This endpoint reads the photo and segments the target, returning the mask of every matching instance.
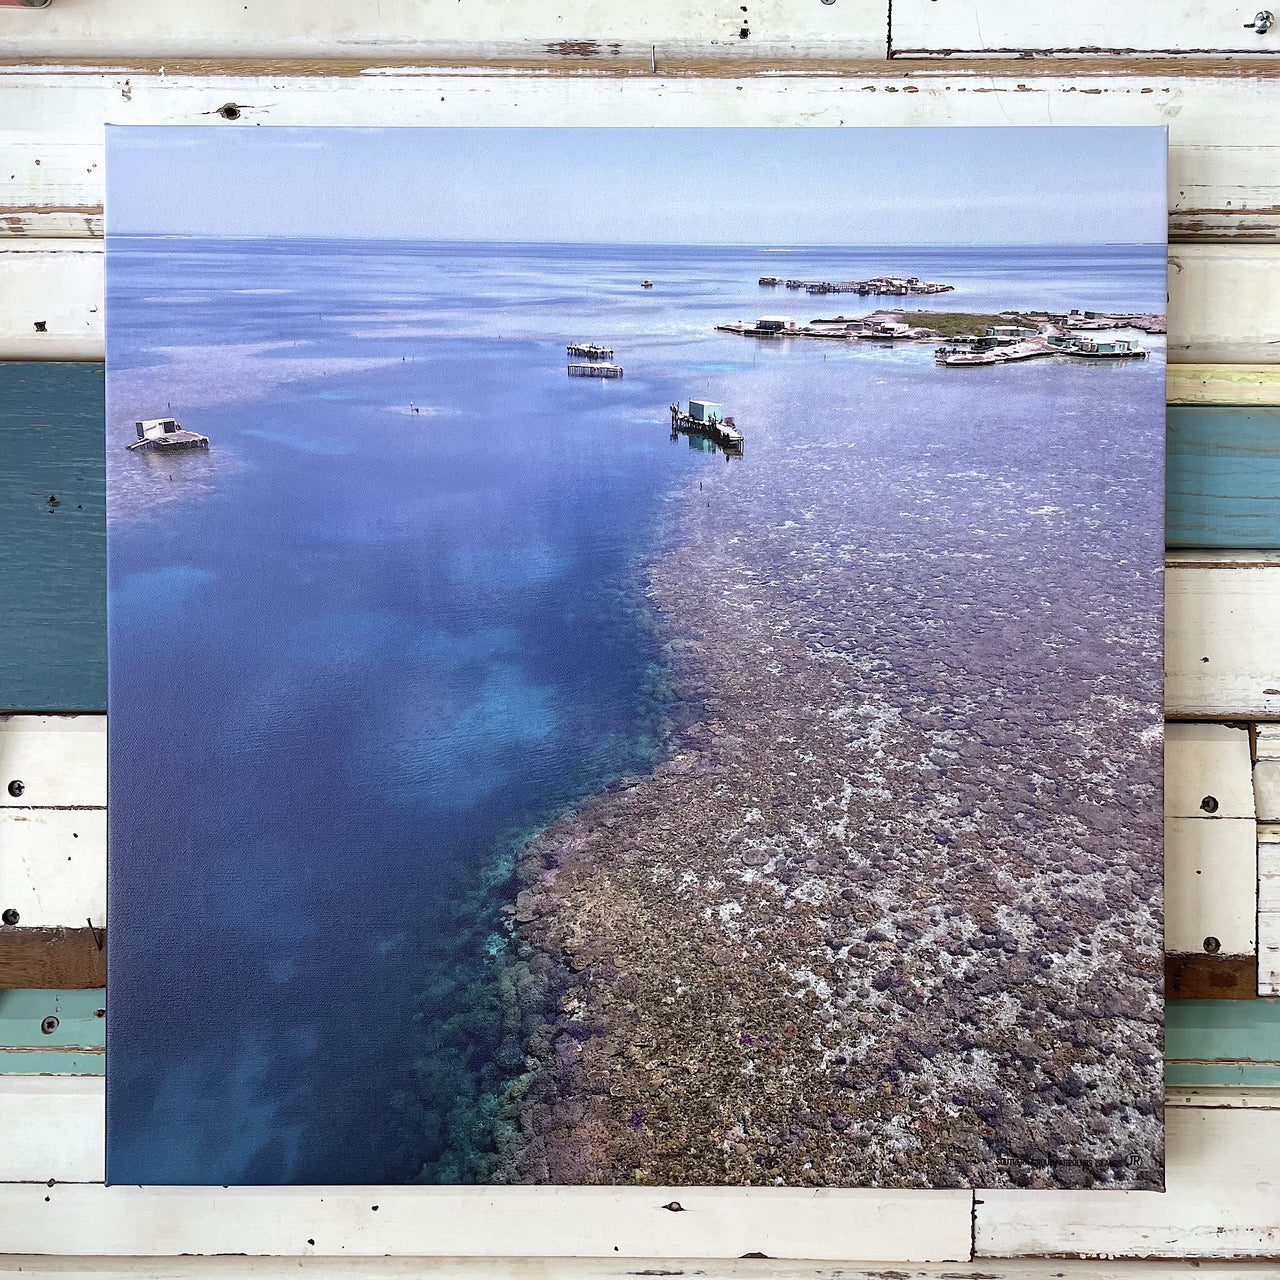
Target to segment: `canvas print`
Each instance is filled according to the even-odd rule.
[[[1162,1177],[1161,681],[1165,282],[1165,132],[1157,129],[328,129],[177,127],[108,130],[109,842],[108,1177],[117,1184],[412,1183],[1160,1189]]]

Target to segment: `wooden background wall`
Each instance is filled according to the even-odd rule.
[[[0,1271],[114,1277],[310,1271],[338,1277],[589,1277],[690,1274],[712,1277],[1133,1277],[1280,1276],[1280,929],[1280,29],[1250,30],[1256,6],[1182,0],[1079,0],[1048,6],[1021,0],[653,0],[646,6],[552,0],[55,0],[49,9],[0,8],[0,362],[0,710],[0,844],[0,1078]],[[503,1188],[106,1189],[102,1185],[105,886],[105,702],[102,399],[103,124],[274,124],[1167,125],[1170,149],[1167,717],[1168,1192],[928,1192]],[[50,492],[69,518],[48,519]]]

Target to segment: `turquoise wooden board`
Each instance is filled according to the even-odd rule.
[[[1166,1004],[1166,1083],[1178,1087],[1218,1085],[1261,1086],[1280,1085],[1280,1000],[1261,999],[1236,1001],[1177,1001]]]
[[[1233,549],[1272,549],[1280,547],[1280,409],[1172,406],[1167,410],[1166,541],[1169,547]]]
[[[3,632],[4,661],[0,665],[0,710],[103,710],[106,704],[104,402],[102,363],[0,362],[0,547],[0,600],[4,601]]]
[[[5,662],[0,670],[0,710],[103,710],[106,698],[103,419],[105,410],[101,363],[0,362],[0,540],[9,552],[0,561],[0,591],[5,602]],[[1280,549],[1280,409],[1177,406],[1168,410],[1167,541],[1170,547]],[[46,499],[57,495],[60,504],[51,509]]]
[[[0,1074],[101,1075],[104,1069],[105,1017],[100,1014],[105,1008],[105,991],[92,989],[71,991],[45,990],[0,990]],[[58,1026],[46,1032],[43,1025],[48,1017],[58,1018]]]

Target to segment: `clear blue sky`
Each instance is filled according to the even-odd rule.
[[[107,232],[225,236],[342,236],[485,241],[777,244],[1154,243],[1166,238],[1164,128],[832,128],[478,129],[460,128],[112,127],[107,128]]]

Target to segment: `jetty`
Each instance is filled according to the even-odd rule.
[[[724,416],[721,404],[698,400],[689,400],[687,412],[681,410],[679,404],[674,403],[669,406],[671,415],[671,437],[673,441],[681,434],[707,438],[720,447],[727,456],[741,456],[743,452],[744,438],[732,417]]]
[[[1125,339],[1105,341],[1050,331],[1015,329],[1011,327],[992,329],[980,336],[960,335],[935,351],[935,364],[946,367],[988,366],[1051,356],[1065,356],[1097,361],[1116,361],[1146,359],[1149,352]]]
[[[624,370],[622,366],[607,362],[584,362],[582,363],[570,363],[567,367],[568,376],[573,377],[607,379],[624,377]]]
[[[923,280],[916,276],[908,277],[881,276],[863,280],[825,281],[808,281],[789,278],[785,283],[788,289],[804,289],[808,294],[852,293],[862,296],[889,296],[930,295],[953,291],[954,285]]]
[[[174,418],[161,418],[136,421],[137,439],[126,446],[128,450],[143,449],[170,449],[209,448],[209,437],[184,429]]]
[[[592,361],[611,361],[614,353],[612,349],[591,343],[573,343],[566,346],[567,355],[571,357],[582,357]]]

